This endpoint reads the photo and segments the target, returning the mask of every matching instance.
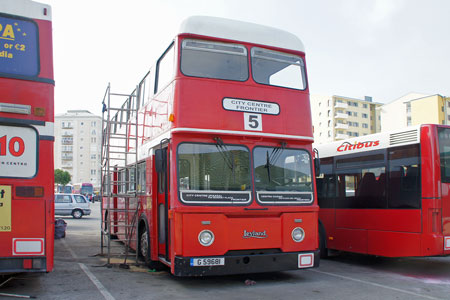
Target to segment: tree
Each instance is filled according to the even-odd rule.
[[[55,169],[54,175],[54,179],[55,183],[60,184],[64,186],[70,182],[71,178],[71,176],[69,172],[61,170],[62,169]]]

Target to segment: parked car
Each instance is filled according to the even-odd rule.
[[[82,218],[83,215],[91,215],[90,202],[86,198],[86,197],[80,194],[58,194],[58,192],[55,196],[55,215],[72,215],[73,218],[78,219]]]

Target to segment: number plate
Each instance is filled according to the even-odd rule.
[[[220,257],[222,258],[191,258],[190,263],[191,266],[214,266],[225,265],[225,261],[224,257]]]

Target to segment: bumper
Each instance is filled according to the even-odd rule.
[[[315,268],[319,266],[319,250],[314,251],[282,253],[248,255],[224,256],[225,261],[224,265],[218,266],[191,266],[191,257],[175,257],[174,275],[179,276],[207,276],[252,273],[274,272],[279,271],[295,270],[307,268]],[[306,257],[306,260],[302,260],[301,257]],[[210,258],[217,258],[215,257],[207,257]]]
[[[0,274],[16,273],[27,272],[47,272],[46,265],[46,257],[10,257],[8,258],[0,258]]]

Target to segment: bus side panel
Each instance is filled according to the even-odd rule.
[[[325,230],[325,235],[327,248],[335,249],[334,248],[334,241],[332,237],[335,235],[335,209],[328,209],[320,208],[319,214],[319,218],[323,225]]]
[[[157,204],[158,198],[158,176],[154,164],[154,156],[151,156],[150,164],[151,176],[146,180],[151,183],[150,189],[151,193],[151,208],[147,215],[148,217],[150,237],[151,259],[158,262],[159,237],[158,226],[158,202]]]
[[[41,67],[39,77],[44,78],[49,78],[53,79],[53,58],[52,35],[52,22],[45,20],[33,20],[38,24],[39,30],[39,40],[40,62]],[[50,115],[53,117],[54,113],[53,112],[53,102],[51,108],[52,110]]]
[[[413,209],[408,210],[394,209],[381,209],[377,210],[369,209],[336,209],[336,228],[362,229],[369,230],[391,231],[420,233],[422,231],[421,220],[421,210]]]
[[[441,196],[440,195],[440,190],[439,183],[441,182],[440,173],[439,148],[437,144],[438,138],[435,132],[436,128],[431,128],[428,126],[422,126],[421,131],[421,143],[420,147],[421,155],[421,169],[422,177],[421,175],[422,185],[422,197],[427,199]]]
[[[49,157],[53,158],[53,151],[54,141],[40,141],[40,151],[46,155],[40,155],[39,169],[41,173],[45,183],[44,192],[45,206],[43,214],[47,217],[45,219],[46,255],[47,267],[46,271],[49,272],[53,270],[54,262],[54,231],[55,225],[54,202],[54,177],[53,175],[48,178],[43,174],[54,174],[54,163],[53,159],[48,159]]]
[[[441,249],[443,249],[445,255],[450,255],[450,184],[446,183],[441,183],[442,187],[442,198],[441,200],[442,204],[442,208],[441,212],[442,216],[442,227],[443,245]]]
[[[336,228],[334,235],[329,237],[330,245],[329,243],[329,248],[345,251],[360,253],[367,253],[367,246],[368,242],[367,230],[355,229],[350,229]]]
[[[423,255],[450,255],[450,242],[449,247],[445,247],[445,236],[450,236],[450,193],[449,189],[450,185],[442,182],[440,174],[440,165],[439,148],[437,130],[436,126],[424,125],[421,128],[421,160],[422,200],[423,222],[423,230],[424,234],[423,238],[422,249]]]
[[[377,255],[382,256],[388,257],[411,256],[421,256],[421,233],[393,232],[372,230],[368,232],[368,250],[367,254]]]

